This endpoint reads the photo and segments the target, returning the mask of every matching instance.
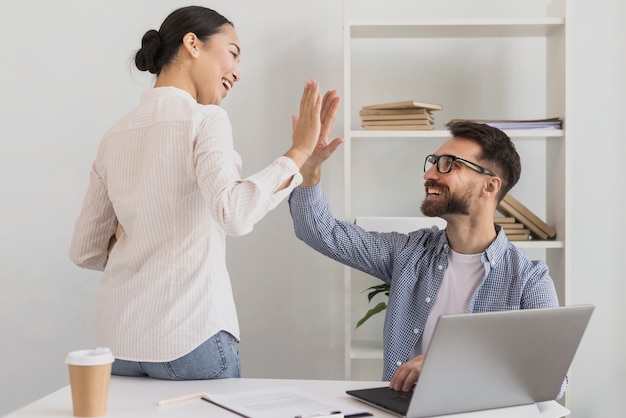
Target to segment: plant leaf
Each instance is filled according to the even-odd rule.
[[[376,306],[367,311],[363,318],[362,318],[358,321],[356,326],[355,329],[359,327],[360,326],[372,316],[386,309],[386,303],[384,302],[379,302]]]
[[[389,286],[387,283],[383,283],[383,284],[372,286],[364,290],[365,291],[370,291],[368,294],[368,302],[371,302],[374,297],[379,293],[383,293],[388,296],[389,294]]]

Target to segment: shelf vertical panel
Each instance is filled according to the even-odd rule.
[[[551,204],[548,208],[548,216],[556,222],[557,232],[557,239],[564,241],[564,249],[560,251],[548,251],[546,259],[555,284],[561,305],[568,305],[572,304],[571,295],[571,280],[569,276],[571,271],[572,214],[572,146],[574,142],[574,132],[568,129],[571,112],[572,89],[570,72],[572,67],[569,41],[571,30],[571,9],[569,0],[554,0],[548,7],[548,15],[562,16],[565,20],[563,27],[550,33],[547,40],[547,109],[554,114],[560,114],[564,120],[564,139],[560,148],[553,144],[549,144],[547,150],[549,175],[555,179],[548,190]],[[570,403],[570,395],[566,392],[565,396],[559,401],[567,407]],[[568,376],[572,379],[572,371],[568,370]],[[556,164],[549,164],[552,159]]]
[[[571,154],[570,146],[572,142],[571,133],[567,128],[568,112],[568,98],[566,85],[568,81],[567,69],[567,47],[566,43],[567,19],[565,24],[551,30],[547,37],[546,64],[546,107],[548,115],[555,116],[560,116],[564,118],[564,137],[562,141],[548,141],[546,147],[546,170],[547,174],[546,219],[549,224],[556,227],[558,239],[564,242],[564,250],[555,250],[547,252],[546,258],[561,304],[568,304],[570,299],[567,279],[569,272],[568,260],[571,247],[568,242],[571,236],[570,218],[571,174],[570,169]],[[548,7],[548,14],[565,17],[566,0],[556,0]]]
[[[351,4],[350,0],[344,0],[343,7],[344,18],[343,19],[343,46],[344,70],[343,77],[344,81],[343,86],[344,90],[342,99],[344,108],[344,122],[343,126],[344,148],[344,220],[349,222],[352,215],[351,192],[352,188],[351,175],[351,153],[352,140],[350,135],[351,125],[351,68],[351,39],[350,28]],[[352,374],[352,362],[351,358],[352,336],[351,314],[352,308],[352,302],[351,297],[352,291],[351,280],[352,282],[350,267],[344,266],[343,270],[344,280],[344,378],[350,381]]]

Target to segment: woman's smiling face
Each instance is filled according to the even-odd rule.
[[[225,24],[218,33],[211,36],[206,42],[200,43],[198,50],[194,51],[196,62],[192,69],[192,77],[197,94],[197,102],[201,104],[212,104],[219,105],[234,85],[240,78],[238,68],[241,52],[239,38],[234,28],[229,24]]]

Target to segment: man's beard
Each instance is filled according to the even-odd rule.
[[[441,185],[434,182],[427,182],[425,185],[426,189],[430,186],[437,186],[442,192],[444,198],[437,201],[431,201],[426,198],[422,203],[421,208],[422,213],[426,216],[433,217],[440,217],[444,215],[451,214],[470,215],[470,205],[469,194],[458,196],[460,195],[451,194],[447,186]]]

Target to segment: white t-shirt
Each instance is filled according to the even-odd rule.
[[[439,316],[443,314],[448,314],[467,313],[473,293],[484,277],[485,271],[481,261],[482,254],[464,254],[458,253],[450,249],[448,257],[448,266],[444,274],[443,280],[426,322],[425,328],[421,337],[416,344],[413,353],[413,357],[427,352]]]
[[[110,348],[116,358],[133,361],[170,361],[189,353],[217,332],[223,329],[239,339],[239,326],[225,259],[225,236],[240,236],[251,231],[254,224],[289,195],[303,181],[296,164],[288,157],[280,157],[263,170],[245,179],[241,178],[241,157],[234,151],[231,126],[226,112],[216,105],[200,105],[185,91],[172,87],[150,89],[142,95],[140,104],[111,128],[102,139],[92,171],[82,210],[77,220],[69,256],[78,266],[104,271],[96,308],[96,345]],[[107,258],[108,243],[119,221],[125,231]],[[273,191],[292,176],[291,185],[277,193]]]

